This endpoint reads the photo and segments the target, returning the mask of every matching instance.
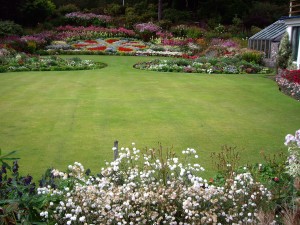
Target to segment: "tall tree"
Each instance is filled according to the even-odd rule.
[[[159,22],[162,18],[162,0],[158,0],[158,20]]]

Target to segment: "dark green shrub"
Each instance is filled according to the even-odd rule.
[[[158,26],[162,27],[162,29],[167,30],[169,30],[171,28],[172,24],[173,23],[169,20],[164,20],[166,19],[162,20],[161,20],[156,23]]]
[[[2,73],[6,72],[6,67],[4,66],[0,66],[0,73]]]
[[[172,60],[169,61],[171,65],[172,64],[177,64],[179,66],[187,66],[192,62],[190,60],[184,59],[176,59],[172,61]]]
[[[121,15],[125,13],[125,9],[122,5],[114,3],[110,3],[112,4],[108,4],[104,10],[104,13],[108,15],[114,16],[118,16]]]
[[[199,38],[204,36],[204,32],[206,32],[198,27],[194,26],[189,26],[188,28],[187,26],[186,32],[186,36],[189,38]]]
[[[255,51],[246,51],[241,54],[241,58],[246,61],[249,62],[253,62],[257,64],[262,65],[264,56],[264,53],[263,52]]]
[[[23,34],[23,29],[21,25],[17,24],[12,21],[0,21],[0,37],[2,37],[8,35],[19,35]]]
[[[23,23],[29,25],[33,26],[39,23],[42,23],[50,16],[55,12],[55,6],[51,0],[33,0],[29,1],[25,1],[25,3],[21,5],[20,10],[22,14],[23,18]]]
[[[58,8],[57,11],[59,14],[64,15],[68,13],[79,11],[79,9],[76,5],[72,4],[66,4],[68,5],[63,5]]]
[[[30,222],[39,220],[39,216],[40,208],[44,207],[45,202],[43,201],[46,197],[37,195],[35,182],[34,184],[32,178],[29,174],[24,177],[19,175],[19,166],[17,161],[14,161],[12,165],[8,164],[5,160],[15,160],[17,159],[10,156],[15,152],[12,152],[6,155],[2,156],[0,150],[0,161],[1,165],[0,176],[0,224],[31,224]]]
[[[171,31],[175,37],[186,37],[187,33],[187,26],[185,25],[176,25],[178,26],[171,27]]]
[[[250,33],[251,36],[261,31],[263,29],[260,28],[255,26],[251,26]]]
[[[163,13],[164,13],[163,19],[171,21],[174,23],[183,22],[183,21],[187,21],[191,20],[191,14],[189,12],[185,11],[178,10],[171,8],[167,8],[169,9],[165,9]]]
[[[140,21],[139,18],[139,16],[135,13],[135,9],[132,7],[127,7],[125,11],[125,17],[126,25],[128,28],[132,28],[134,24],[138,21]]]

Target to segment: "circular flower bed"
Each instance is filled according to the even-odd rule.
[[[228,58],[212,58],[208,59],[208,58],[203,57],[194,60],[186,59],[156,59],[152,61],[148,62],[143,62],[135,64],[134,68],[146,70],[165,72],[175,72],[198,73],[206,73],[210,74],[214,73],[221,74],[230,74],[253,73],[251,74],[260,73],[269,73],[270,71],[269,69],[254,63],[250,63],[244,60],[239,59],[238,57]]]
[[[65,50],[77,52],[79,51],[84,52],[89,51],[101,53],[105,54],[106,53],[110,54],[113,53],[127,53],[133,54],[131,53],[142,52],[149,48],[148,47],[144,42],[136,40],[132,40],[120,38],[110,38],[104,39],[98,38],[98,39],[79,41],[74,42],[69,45],[71,47],[68,49],[64,48],[59,50]],[[49,50],[58,50],[61,45],[62,47],[61,42],[59,46],[51,45],[52,46],[47,46]]]
[[[48,57],[30,56],[23,54],[19,54],[13,55],[9,53],[1,55],[1,48],[0,50],[0,72],[5,72],[28,71],[52,71],[75,70],[82,70],[97,69],[102,68],[106,66],[104,63],[94,62],[90,60],[83,60],[79,58],[75,58],[65,59],[55,56]]]

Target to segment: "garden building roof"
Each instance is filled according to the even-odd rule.
[[[250,36],[249,40],[253,40],[257,39],[262,40],[271,40],[275,42],[279,42],[286,31],[287,26],[284,20],[282,19],[280,19],[262,30],[251,37]]]

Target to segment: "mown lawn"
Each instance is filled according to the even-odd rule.
[[[64,169],[76,160],[96,173],[104,164],[104,160],[111,160],[113,156],[112,148],[114,140],[119,140],[121,146],[130,146],[133,141],[139,148],[150,147],[157,147],[160,141],[164,147],[173,147],[177,153],[188,147],[195,148],[199,154],[198,162],[207,169],[206,177],[212,176],[214,169],[209,153],[220,150],[222,145],[237,146],[243,158],[242,162],[260,162],[262,158],[259,152],[274,153],[287,150],[283,144],[285,135],[300,128],[300,103],[279,92],[276,83],[262,75],[214,75],[152,72],[133,69],[132,65],[136,62],[151,59],[146,57],[82,56],[89,59],[93,59],[109,64],[105,69],[89,71],[45,72],[25,72],[0,74],[0,147],[4,154],[15,149],[20,159],[21,172],[39,177],[49,167]]]

